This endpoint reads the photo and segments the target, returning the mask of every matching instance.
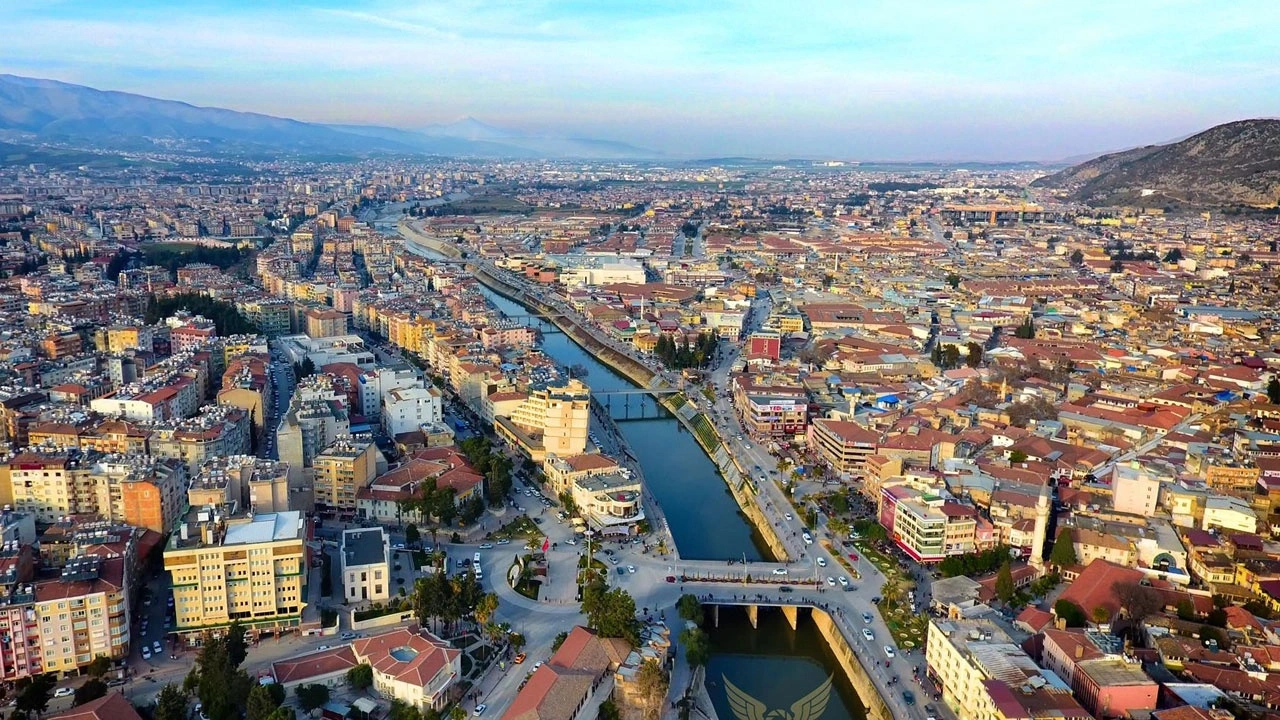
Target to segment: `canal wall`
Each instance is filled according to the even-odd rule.
[[[453,244],[443,242],[433,237],[426,235],[413,226],[410,220],[406,218],[400,220],[397,227],[399,234],[408,241],[445,256],[454,259],[461,259],[462,251]]]
[[[768,520],[760,506],[756,487],[749,474],[741,468],[719,434],[719,430],[707,415],[698,411],[683,395],[675,395],[660,400],[686,428],[716,465],[732,496],[744,515],[761,536],[771,555],[777,562],[792,562],[791,557],[775,526]]]
[[[866,708],[866,720],[894,720],[893,713],[871,679],[866,668],[832,618],[826,611],[816,607],[811,609],[811,615],[817,629],[827,642],[829,647],[849,679],[854,689]]]
[[[775,527],[764,515],[748,474],[744,474],[722,440],[713,422],[681,394],[654,397],[678,419],[717,467],[740,510],[760,535],[773,558],[780,562],[790,562],[791,558]],[[477,279],[494,292],[530,308],[544,316],[576,343],[594,355],[597,359],[642,388],[652,388],[656,373],[628,356],[602,344],[574,321],[479,267],[467,265]]]

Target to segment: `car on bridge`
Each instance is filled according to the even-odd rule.
[[[907,706],[913,706],[915,703],[915,697],[911,691],[904,690],[902,693],[902,697],[904,702]]]
[[[863,622],[866,624],[870,624],[872,621],[872,617],[870,613],[864,612],[862,615]]]
[[[827,561],[822,557],[820,556],[816,558],[816,562],[819,567],[827,567]]]
[[[893,647],[889,645],[885,645],[883,649],[886,656],[891,659],[895,657],[895,651]]]
[[[869,642],[874,642],[874,635],[871,630],[867,628],[862,628],[862,634],[865,640]]]
[[[784,576],[788,574],[788,569],[780,567],[773,569],[773,575]]]

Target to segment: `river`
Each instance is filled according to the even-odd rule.
[[[688,559],[765,560],[762,541],[742,515],[715,466],[694,439],[673,416],[647,395],[626,395],[607,398],[620,430],[637,457],[648,487],[663,511],[681,556]],[[543,323],[542,351],[565,367],[579,366],[588,372],[582,380],[597,393],[637,388],[632,382],[599,361],[549,323]],[[504,313],[511,316],[525,315],[528,311],[522,306],[485,288],[482,292]]]

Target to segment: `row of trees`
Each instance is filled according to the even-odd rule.
[[[154,324],[180,310],[184,310],[201,315],[213,321],[219,336],[241,334],[258,333],[258,328],[241,314],[233,304],[195,293],[181,293],[160,298],[154,295],[149,296],[145,319],[148,324]]]
[[[933,363],[943,369],[950,369],[959,367],[961,360],[961,352],[958,345],[935,343],[931,355]],[[966,352],[964,360],[968,367],[977,369],[982,363],[985,352],[981,344],[974,342],[967,342],[965,348]]]
[[[497,595],[486,594],[473,572],[469,572],[450,578],[446,572],[440,571],[418,578],[415,584],[413,597],[415,612],[420,622],[426,627],[429,623],[437,632],[442,622],[449,631],[455,629],[458,622],[464,619],[475,620],[482,624],[487,623],[497,608]]]
[[[691,344],[686,336],[678,345],[675,340],[664,334],[659,336],[655,348],[655,355],[663,362],[666,367],[677,369],[702,367],[710,360],[714,353],[719,341],[718,333],[699,333],[696,343]]]
[[[984,575],[995,570],[1010,559],[1010,548],[1005,545],[998,545],[990,549],[978,552],[949,556],[938,564],[938,570],[945,577]]]

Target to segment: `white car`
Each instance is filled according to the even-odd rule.
[[[789,513],[785,513],[784,517],[787,521],[791,521],[794,519],[792,514],[788,512]]]
[[[628,573],[632,574],[636,573],[636,567],[633,565],[628,565],[627,568]]]
[[[479,549],[484,550],[491,549],[495,546],[491,543],[486,542],[479,545]]]
[[[510,544],[510,540],[503,538],[505,539],[500,539],[495,543],[498,545],[506,545]]]
[[[784,576],[788,574],[788,569],[779,567],[774,569],[773,572],[774,575]]]
[[[477,717],[482,715],[487,709],[487,705],[482,703],[476,706],[473,711],[473,716]]]
[[[849,581],[847,577],[843,576],[837,578],[841,586],[847,588],[849,587]]]
[[[141,655],[144,660],[149,660],[151,657],[151,652],[149,647],[143,647],[141,651]]]
[[[819,567],[827,567],[827,561],[822,557],[817,557],[816,562]]]
[[[894,647],[888,645],[884,646],[884,654],[889,658],[894,658],[895,654]]]
[[[862,634],[866,641],[870,642],[874,641],[874,636],[871,630],[867,628],[862,628]]]
[[[75,693],[75,689],[70,687],[59,687],[54,693],[54,697],[64,697],[72,695]]]
[[[152,647],[153,654],[158,656],[163,654],[163,649],[161,644],[158,640],[153,642]]]

